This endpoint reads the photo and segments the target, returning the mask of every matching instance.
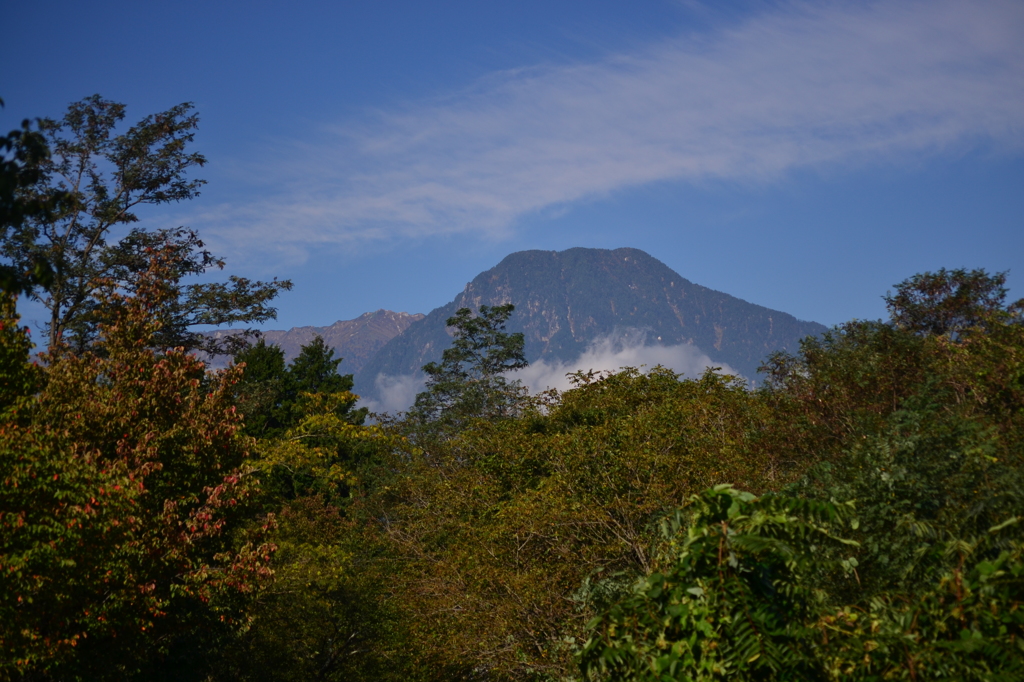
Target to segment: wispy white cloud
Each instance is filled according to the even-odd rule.
[[[247,206],[222,205],[191,219],[205,234],[236,249],[275,248],[277,257],[299,262],[319,245],[456,233],[504,234],[523,216],[656,181],[769,181],[795,169],[896,162],[984,145],[1019,154],[1024,146],[1024,4],[1014,0],[930,0],[926,2],[795,2],[753,14],[744,21],[700,34],[686,33],[630,54],[614,54],[599,62],[539,66],[497,73],[462,91],[373,115],[370,122],[342,121],[314,145],[294,148],[288,163],[274,162],[277,191]]]

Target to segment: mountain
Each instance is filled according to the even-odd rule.
[[[425,363],[438,360],[452,340],[444,322],[460,308],[513,303],[516,308],[506,328],[511,332],[524,332],[527,360],[574,361],[596,340],[609,335],[626,334],[628,330],[642,330],[647,344],[664,346],[693,345],[716,363],[723,363],[751,379],[766,355],[775,350],[796,351],[800,338],[825,332],[826,327],[695,284],[641,250],[624,248],[614,250],[575,248],[560,252],[532,250],[510,254],[495,267],[477,276],[452,302],[433,311],[387,343],[355,375],[357,393],[374,397],[377,375],[401,376],[416,373]]]
[[[336,351],[335,357],[342,357],[343,361],[339,366],[339,372],[343,374],[356,373],[389,341],[403,332],[412,324],[425,318],[423,314],[412,314],[381,309],[374,312],[369,312],[351,320],[343,320],[326,327],[309,326],[297,327],[287,330],[273,330],[261,332],[267,344],[275,344],[281,347],[288,362],[298,356],[302,346],[308,344],[317,335],[323,337],[327,345]],[[236,333],[229,330],[219,330],[212,335]]]

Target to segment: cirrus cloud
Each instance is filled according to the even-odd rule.
[[[274,248],[276,257],[298,263],[320,246],[458,233],[501,237],[524,216],[658,181],[698,182],[719,179],[747,182],[771,181],[795,169],[901,162],[983,147],[1019,155],[1024,145],[1024,4],[1010,0],[933,2],[843,2],[795,3],[753,14],[743,22],[700,33],[685,33],[633,53],[610,55],[598,62],[544,65],[496,73],[466,89],[326,129],[316,144],[293,145],[286,161],[265,170],[278,189],[256,203],[219,205],[191,218],[192,224],[234,251]]]

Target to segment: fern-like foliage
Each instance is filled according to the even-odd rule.
[[[911,593],[897,589],[846,605],[835,598],[852,591],[834,589],[837,583],[857,580],[856,543],[839,535],[858,526],[852,505],[770,495],[759,498],[723,484],[694,497],[663,524],[665,544],[658,570],[635,584],[632,591],[607,608],[590,623],[591,637],[579,655],[586,680],[700,681],[869,680],[953,679],[986,681],[1024,679],[1024,551],[1021,516],[1012,516],[975,537],[949,539],[934,550],[946,566],[937,580]]]
[[[590,625],[593,635],[581,653],[581,665],[587,679],[644,680],[804,680],[827,679],[818,662],[811,624],[823,604],[810,576],[822,572],[849,574],[856,562],[849,559],[826,558],[825,547],[829,557],[842,557],[842,550],[854,544],[838,535],[853,513],[849,506],[774,496],[757,497],[722,484],[692,498],[687,505],[664,522],[665,546],[659,570],[636,583],[633,592],[593,620]]]

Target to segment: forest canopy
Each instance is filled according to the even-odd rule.
[[[232,282],[221,289],[190,289],[180,280],[214,263],[193,231],[151,232],[133,226],[122,239],[107,241],[111,225],[132,221],[96,192],[67,182],[70,159],[88,176],[95,153],[153,180],[135,187],[125,174],[105,191],[156,202],[193,196],[199,185],[183,176],[202,161],[186,150],[195,121],[188,105],[143,120],[120,137],[107,134],[124,112],[102,98],[89,98],[56,121],[9,136],[8,152],[29,132],[36,147],[5,159],[13,189],[4,196],[5,285],[0,321],[0,680],[759,680],[1022,679],[1024,670],[1024,302],[1008,303],[1004,273],[945,269],[910,277],[886,296],[890,320],[848,322],[802,342],[799,352],[766,357],[760,386],[713,370],[690,380],[662,367],[576,373],[572,389],[530,396],[503,373],[524,364],[521,338],[504,331],[512,306],[461,310],[448,321],[456,343],[428,372],[433,379],[410,414],[380,415],[369,424],[333,351],[316,338],[289,364],[279,348],[262,343],[235,350],[230,368],[213,371],[198,358],[190,327],[225,300],[243,302],[227,316],[271,314],[265,305],[284,284]],[[15,311],[15,291],[52,301],[51,345],[37,357]],[[94,246],[90,252],[54,241],[54,220]]]

